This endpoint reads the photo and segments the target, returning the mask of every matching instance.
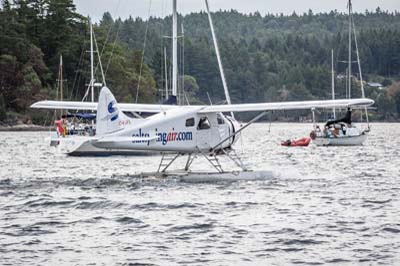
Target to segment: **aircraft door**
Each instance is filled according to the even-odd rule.
[[[230,131],[230,127],[228,121],[226,121],[226,120],[222,114],[217,114],[217,118],[218,128],[220,140],[221,141],[229,137],[231,133]]]
[[[197,127],[197,147],[201,149],[201,150],[205,150],[211,148],[212,146],[212,127],[210,119],[206,116],[202,116],[204,117],[200,117]]]

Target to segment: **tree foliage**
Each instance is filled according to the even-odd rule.
[[[336,11],[314,14],[311,10],[303,14],[268,14],[263,16],[258,12],[246,15],[233,10],[212,13],[230,94],[234,103],[270,101],[329,99],[331,79],[330,59],[331,49],[335,52],[334,63],[337,74],[336,98],[344,98],[346,81],[340,77],[346,70],[346,64],[340,62],[347,59],[347,15]],[[0,12],[0,97],[4,102],[2,109],[29,114],[29,104],[40,99],[55,99],[60,54],[64,57],[65,99],[80,100],[84,95],[90,80],[89,57],[89,32],[88,19],[77,13],[73,0],[3,0]],[[150,17],[148,21],[140,18],[114,19],[107,11],[94,27],[108,87],[115,93],[118,100],[126,102],[155,102],[160,100],[160,92],[165,88],[165,76],[164,47],[167,51],[167,72],[170,73],[171,41],[163,35],[170,35],[172,24],[171,16],[163,18]],[[382,90],[366,86],[367,97],[375,98],[378,111],[375,118],[388,119],[399,119],[400,97],[397,87],[400,74],[400,16],[399,12],[389,13],[378,9],[354,15],[363,76],[367,82],[379,82],[388,88]],[[206,13],[200,12],[178,17],[179,23],[184,25],[185,37],[179,41],[179,60],[180,86],[190,103],[209,103],[207,93],[215,104],[225,99]],[[354,64],[353,97],[361,97],[358,69]],[[102,80],[97,63],[95,78],[98,82]],[[143,51],[147,26],[146,50]]]

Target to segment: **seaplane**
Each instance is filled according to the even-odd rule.
[[[43,101],[33,104],[32,108],[68,109],[97,111],[96,122],[96,135],[88,139],[93,146],[102,149],[112,149],[136,151],[149,151],[163,154],[156,173],[167,173],[168,169],[178,157],[187,156],[187,160],[184,169],[187,173],[196,157],[200,156],[206,158],[216,173],[228,173],[221,164],[219,158],[225,156],[235,163],[243,172],[250,171],[235,151],[234,146],[240,137],[241,132],[260,119],[270,111],[283,110],[315,109],[334,108],[362,107],[371,105],[375,102],[369,98],[281,102],[238,104],[208,105],[195,105],[181,106],[173,105],[117,103],[115,97],[107,87],[102,87],[98,103],[86,102]],[[245,124],[241,124],[230,115],[239,112],[257,112],[258,114]],[[124,112],[139,112],[154,113],[147,118],[133,119],[125,115]]]
[[[179,157],[188,156],[182,172],[191,173],[191,166],[196,158],[204,157],[214,169],[213,174],[233,174],[227,168],[222,166],[220,158],[224,155],[238,167],[240,172],[245,174],[253,171],[241,159],[234,147],[244,130],[254,123],[258,121],[269,112],[278,110],[323,109],[357,107],[361,107],[373,105],[374,101],[368,98],[333,100],[326,100],[232,104],[230,100],[211,16],[209,9],[208,0],[206,6],[223,86],[226,98],[226,104],[218,105],[189,105],[118,103],[112,93],[107,87],[103,87],[100,92],[98,102],[50,101],[40,101],[33,104],[31,108],[90,111],[96,111],[96,133],[92,136],[87,136],[76,144],[72,151],[79,149],[82,145],[102,151],[123,150],[129,151],[158,153],[162,154],[161,160],[155,173],[165,175],[170,167]],[[177,23],[176,0],[173,0],[173,71],[172,94],[166,103],[176,102],[178,77],[177,70]],[[234,113],[253,112],[258,113],[251,120],[245,123],[239,123],[235,118]],[[145,117],[133,118],[126,115],[127,112],[137,114],[146,113],[151,115]]]

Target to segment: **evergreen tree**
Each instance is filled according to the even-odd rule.
[[[6,107],[5,103],[4,98],[1,94],[0,96],[0,121],[4,121],[5,120],[7,116],[6,111]]]

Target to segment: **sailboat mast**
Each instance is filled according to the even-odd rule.
[[[63,68],[62,55],[60,55],[60,59],[59,72],[59,78],[60,94],[60,101],[63,101]]]
[[[169,96],[168,93],[168,73],[167,62],[166,47],[164,47],[164,57],[165,79],[165,98],[167,101]]]
[[[60,101],[63,101],[63,68],[62,55],[60,55],[60,59],[59,72],[59,78],[58,82],[59,80],[60,97]],[[60,115],[62,116],[64,112],[62,108],[60,111]]]
[[[173,23],[172,22],[173,26],[172,32],[173,32],[172,40],[173,44],[172,46],[173,52],[172,50],[173,57],[173,61],[172,88],[172,94],[173,96],[177,96],[177,83],[178,79],[177,74],[178,67],[177,60],[177,33],[177,0],[173,0],[173,13],[172,17]]]
[[[334,52],[332,48],[331,53],[331,69],[332,79],[331,83],[332,89],[332,100],[335,100],[335,80],[334,63]],[[336,114],[335,107],[333,107],[333,119],[336,119]]]
[[[94,102],[94,64],[93,47],[93,26],[91,22],[90,23],[90,50],[91,68],[91,78],[90,82],[91,92],[91,101]]]
[[[221,77],[225,94],[226,98],[227,104],[231,104],[231,101],[227,85],[226,81],[223,67],[222,62],[220,56],[218,44],[213,25],[213,23],[211,15],[209,8],[208,0],[205,0],[208,16],[210,26],[213,40],[216,53]]]
[[[351,0],[349,0],[348,4],[349,12],[349,37],[349,41],[348,61],[348,97],[350,100],[351,96],[351,82],[352,64],[352,59],[351,48],[352,36],[351,38],[352,30],[351,32],[352,26],[352,21],[351,17],[352,7]]]
[[[219,51],[218,42],[215,33],[212,19],[209,7],[208,0],[205,0],[209,22],[211,30],[214,45],[217,57],[218,64],[219,66],[220,74],[223,86],[227,104],[231,104],[230,94],[229,93],[227,83],[226,81],[223,67],[222,62]],[[234,118],[234,114],[232,111],[231,114],[232,118]]]

